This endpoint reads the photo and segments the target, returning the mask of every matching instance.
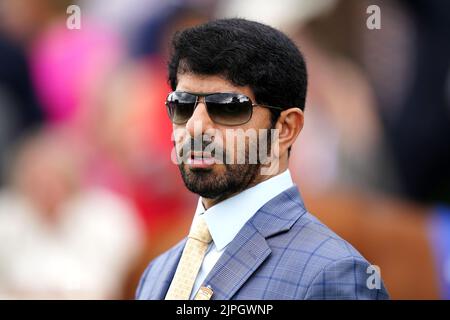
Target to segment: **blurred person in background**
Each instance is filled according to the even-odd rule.
[[[43,115],[36,98],[36,93],[32,85],[28,64],[25,56],[23,50],[0,33],[0,187],[3,183],[6,158],[9,152],[16,142],[32,130],[42,124],[43,120]]]
[[[207,19],[207,13],[201,10],[201,4],[178,2],[163,4],[144,0],[134,7],[127,3],[124,10],[122,4],[108,3],[107,10],[101,13],[96,9],[106,6],[100,1],[78,2],[82,11],[82,29],[69,31],[66,27],[66,7],[73,2],[48,0],[37,2],[21,0],[5,2],[3,6],[5,19],[2,25],[8,35],[21,45],[31,66],[32,87],[35,91],[47,126],[62,126],[72,132],[83,145],[85,168],[81,174],[87,185],[104,188],[130,200],[136,209],[132,214],[143,223],[146,236],[143,240],[145,247],[143,261],[147,261],[166,248],[187,226],[181,205],[193,200],[188,193],[179,194],[182,186],[177,178],[177,169],[170,163],[170,126],[166,121],[166,109],[152,107],[162,105],[168,91],[168,84],[160,80],[165,78],[166,40],[179,27],[195,24]],[[134,278],[130,280],[128,297],[132,296],[139,277],[146,265],[138,265]],[[121,24],[119,19],[113,19],[117,11],[120,16],[133,20],[132,24]],[[126,56],[125,44],[130,44],[130,57]],[[159,139],[164,135],[168,139]]]
[[[401,0],[378,3],[383,9],[384,18],[383,27],[377,32],[372,34],[367,30],[362,30],[360,37],[360,47],[359,58],[367,73],[376,94],[378,111],[382,120],[384,131],[400,185],[397,193],[403,198],[426,204],[450,203],[450,63],[450,2],[437,0]]]
[[[337,118],[355,119],[342,128],[351,134],[343,137],[343,146],[349,142],[360,140],[362,148],[356,149],[345,158],[347,165],[337,170],[342,174],[347,172],[360,179],[340,179],[313,202],[323,213],[329,208],[334,208],[336,217],[328,217],[346,234],[350,234],[356,246],[381,265],[388,286],[394,298],[449,298],[450,279],[448,273],[450,247],[448,240],[450,232],[448,199],[449,141],[447,132],[450,127],[449,104],[446,98],[446,79],[449,71],[450,53],[447,39],[450,35],[448,5],[438,1],[418,1],[363,2],[340,1],[332,11],[313,21],[302,30],[303,34],[313,35],[319,46],[351,61],[359,67],[370,90],[371,103],[360,104],[359,110],[369,105],[375,115],[376,135],[368,138],[363,134],[370,131],[360,125],[370,118],[347,108],[362,91],[356,86],[349,86],[340,90],[351,92],[340,108],[346,112],[336,113],[336,123],[342,122]],[[382,26],[380,30],[369,30],[364,27],[367,16],[361,14],[370,4],[378,4],[382,14]],[[347,75],[344,82],[336,77],[335,82],[349,85]],[[364,167],[347,166],[361,160]],[[355,214],[366,207],[367,216]],[[338,102],[341,95],[334,93],[333,100]]]
[[[373,35],[366,28],[360,36],[360,61],[366,69],[377,99],[377,106],[399,187],[393,195],[410,204],[411,210],[421,216],[411,217],[410,221],[415,220],[416,238],[409,241],[408,256],[415,259],[404,259],[403,271],[398,270],[398,278],[403,280],[403,287],[416,292],[427,292],[429,297],[438,297],[450,299],[450,114],[450,17],[450,2],[435,0],[414,0],[410,1],[398,0],[385,3],[381,1],[371,1],[383,8],[383,27]],[[407,281],[403,274],[414,275],[406,269],[415,264],[415,278]],[[413,288],[420,278],[420,283],[428,280],[428,285],[421,288]],[[415,225],[408,221],[410,227]],[[400,218],[397,224],[402,224]]]
[[[61,130],[52,129],[36,133],[20,147],[10,169],[10,184],[0,192],[0,298],[28,299],[45,298],[64,299],[71,298],[110,299],[123,297],[123,286],[129,271],[140,253],[143,241],[143,232],[141,224],[136,218],[132,204],[105,189],[84,186],[82,171],[84,166],[82,146],[67,133]]]
[[[28,33],[35,30],[34,26],[28,28],[33,19],[27,13],[26,2],[17,1],[1,1],[0,4],[0,187],[3,182],[6,157],[16,141],[29,132],[29,131],[42,124],[44,116],[36,96],[36,91],[33,85],[30,67],[25,44]],[[26,9],[22,12],[18,8]]]
[[[80,185],[80,192],[93,186],[114,192],[120,198],[126,196],[110,183],[116,173],[112,169],[107,173],[111,176],[100,181],[95,179],[94,167],[100,165],[98,159],[102,159],[102,167],[106,167],[115,154],[106,154],[104,149],[95,146],[96,141],[89,126],[99,107],[94,100],[103,88],[104,81],[123,57],[123,48],[119,36],[111,28],[83,15],[82,30],[69,30],[66,25],[67,14],[66,9],[73,1],[47,0],[40,1],[18,0],[7,0],[0,3],[0,29],[7,40],[20,50],[24,59],[17,58],[4,60],[8,72],[16,77],[20,75],[12,66],[11,62],[18,60],[25,65],[19,71],[29,65],[29,86],[37,103],[26,102],[26,115],[29,119],[33,114],[28,109],[36,108],[44,127],[62,127],[78,140],[86,152],[79,154],[79,160],[86,164],[78,173],[83,184]],[[126,211],[132,216],[128,218],[142,223],[139,211],[134,209]],[[8,87],[8,95],[21,88],[17,81]],[[141,251],[147,237],[141,235],[138,247],[129,249]],[[17,142],[8,136],[4,139],[12,148]],[[10,148],[1,153],[3,158],[7,158],[13,152]],[[13,100],[12,110],[22,110],[21,105]],[[1,120],[10,125],[13,124],[6,117]],[[6,173],[12,167],[4,167]],[[3,127],[2,133],[6,131],[7,126]],[[121,134],[117,132],[112,132],[116,136]],[[43,169],[52,169],[50,165]],[[46,258],[51,260],[50,253]],[[9,221],[5,215],[5,222]],[[22,99],[27,98],[23,94]]]

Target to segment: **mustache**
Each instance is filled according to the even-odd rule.
[[[222,158],[225,154],[225,150],[218,143],[214,143],[210,138],[203,136],[198,136],[200,137],[191,138],[185,141],[178,152],[178,156],[183,162],[187,160],[187,157],[190,157],[190,153],[199,152],[197,153],[208,151],[211,155],[211,157],[216,158],[216,156]],[[222,160],[224,159],[219,159]]]

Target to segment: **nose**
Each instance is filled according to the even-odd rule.
[[[206,108],[205,97],[199,97],[197,101],[196,109],[195,107],[193,114],[186,124],[186,129],[190,136],[194,137],[203,135],[207,130],[213,128],[213,122],[209,116]]]

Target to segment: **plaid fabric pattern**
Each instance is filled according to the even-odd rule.
[[[203,286],[210,286],[214,293],[211,299],[222,300],[234,299],[247,300],[257,300],[270,299],[274,300],[293,299],[389,299],[388,293],[381,280],[381,288],[370,289],[367,283],[371,275],[368,271],[369,263],[348,243],[334,233],[306,210],[296,185],[269,201],[248,221],[229,245],[204,281]],[[180,243],[154,260],[148,267],[142,277],[136,293],[136,299],[163,299],[173,277],[186,241],[184,238]]]

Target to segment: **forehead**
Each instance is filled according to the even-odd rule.
[[[201,75],[189,73],[185,73],[177,75],[178,82],[176,90],[189,92],[202,93],[230,92],[243,94],[249,97],[254,101],[254,96],[252,91],[249,86],[237,86],[228,80],[223,77],[216,75]]]

